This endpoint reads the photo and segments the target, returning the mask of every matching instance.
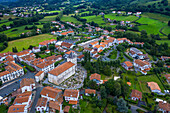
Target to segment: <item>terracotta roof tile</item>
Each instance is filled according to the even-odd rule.
[[[34,79],[30,78],[23,78],[20,83],[20,86],[21,88],[25,86],[30,86],[31,84],[35,84],[35,83]]]
[[[79,93],[79,90],[67,89],[64,91],[64,96],[70,97],[74,97],[77,98]]]
[[[92,94],[96,94],[96,90],[90,89],[85,89],[85,93]]]
[[[161,101],[160,101],[158,105],[159,107],[160,108],[164,110],[169,112],[170,110],[170,104],[169,103],[165,103]]]
[[[160,90],[161,92],[161,90],[157,83],[153,82],[147,82],[147,83],[151,90]]]
[[[43,95],[47,96],[48,94],[48,97],[55,99],[58,94],[62,92],[63,91],[52,87],[46,86],[48,87],[44,87],[41,92],[40,94]]]
[[[48,72],[49,73],[53,75],[57,76],[62,73],[64,72],[75,65],[74,63],[70,62],[65,62],[64,64],[60,65],[54,69]]]
[[[9,107],[8,112],[9,113],[15,113],[24,112],[24,110],[26,105],[13,105]]]
[[[126,61],[123,63],[125,63],[127,67],[130,67],[134,65],[129,61]]]
[[[41,106],[39,107],[43,106],[43,107],[47,106],[47,98],[46,98],[40,97],[42,98],[39,98],[37,103],[36,106],[36,107]]]
[[[77,105],[77,101],[71,100],[70,99],[69,104],[76,105]]]
[[[11,73],[8,71],[2,71],[4,72],[0,72],[0,77],[6,75]]]
[[[60,110],[60,103],[56,101],[49,101],[49,107],[53,109],[61,111]]]
[[[96,73],[92,74],[91,73],[90,80],[91,80],[95,79],[100,81],[101,79],[101,75],[100,75]]]
[[[70,106],[65,106],[63,111],[68,113],[70,109]]]
[[[142,99],[142,92],[141,92],[137,90],[132,90],[131,97],[136,97]]]
[[[39,76],[45,71],[40,71],[34,76]]]

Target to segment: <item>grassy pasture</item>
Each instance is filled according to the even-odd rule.
[[[1,32],[0,33],[4,33],[5,34],[9,37],[18,37],[21,33],[25,33],[31,30],[25,30],[25,28],[26,26],[31,27],[32,25],[25,25],[23,26],[14,28]],[[12,31],[16,29],[17,29],[16,31]]]
[[[111,20],[115,19],[119,21],[133,21],[137,19],[138,17],[130,15],[131,16],[116,16],[116,14],[109,14],[105,15],[105,18],[110,18]]]
[[[167,35],[170,34],[170,26],[165,26],[163,30],[161,31]]]
[[[0,25],[1,26],[5,25],[8,26],[13,23],[13,21],[9,21],[1,24]]]
[[[54,39],[55,39],[57,38],[52,35],[46,34],[41,34],[43,35],[39,35],[35,36],[22,39],[20,39],[8,42],[8,46],[5,50],[0,53],[2,53],[10,51],[12,51],[12,47],[16,47],[18,51],[22,51],[24,47],[26,50],[30,45],[37,46],[38,46],[40,42],[47,40]]]
[[[102,15],[97,16],[93,15],[95,16],[91,16],[81,17],[88,20],[86,21],[88,22],[92,22],[93,21],[98,24],[101,25],[106,23],[104,22],[102,17],[100,16]]]
[[[61,21],[67,22],[71,22],[81,24],[83,23],[74,18],[73,17],[64,15],[61,19]]]
[[[156,40],[156,42],[159,46],[162,42],[162,45],[164,43],[168,43],[169,48],[170,46],[170,40]]]
[[[145,13],[141,15],[144,17],[148,17],[149,18],[158,20],[162,22],[162,21],[167,23],[169,20],[170,16],[165,15],[157,13]]]
[[[55,21],[57,15],[52,15],[54,16],[47,16],[40,20],[39,22],[48,22]]]
[[[143,24],[147,24],[145,25],[138,26],[140,31],[142,30],[146,30],[148,34],[156,34],[154,35],[158,34],[162,35],[159,31],[162,27],[166,26],[166,23],[164,23],[158,20],[152,19],[145,17],[140,18],[137,22]]]

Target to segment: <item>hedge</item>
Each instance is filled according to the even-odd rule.
[[[22,63],[25,67],[26,65],[26,68],[32,72],[36,71],[35,70],[34,68],[25,63],[26,62],[21,61],[21,65]]]
[[[140,106],[145,109],[150,110],[150,108],[146,106],[142,105]]]
[[[131,61],[133,61],[133,58],[126,54],[127,53],[122,53]]]

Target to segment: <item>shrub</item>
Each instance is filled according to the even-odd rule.
[[[27,69],[33,72],[35,71],[35,69],[24,62],[22,60],[21,65],[22,63],[25,67],[26,66]]]

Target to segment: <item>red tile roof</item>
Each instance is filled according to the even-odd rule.
[[[161,90],[157,83],[153,82],[147,82],[147,83],[151,90],[160,90],[161,92]]]
[[[85,89],[85,93],[92,94],[96,94],[96,90],[90,89]]]
[[[130,67],[134,65],[129,61],[126,61],[123,63],[125,63],[127,67]]]
[[[170,104],[169,103],[165,103],[161,101],[160,101],[158,105],[159,107],[160,108],[164,110],[169,112],[170,110]]]
[[[70,97],[74,97],[77,98],[79,93],[79,90],[67,89],[64,91],[64,96]]]
[[[65,62],[64,64],[60,65],[54,69],[48,72],[49,73],[53,75],[57,76],[62,73],[64,72],[75,65],[74,63],[70,62]]]
[[[132,90],[131,97],[134,97],[142,99],[142,92],[141,92],[137,90]]]
[[[70,99],[69,104],[76,105],[77,105],[77,101],[71,100]]]
[[[69,112],[70,108],[70,106],[65,106],[63,111],[67,113]]]
[[[101,75],[100,75],[96,73],[92,74],[91,73],[90,80],[91,80],[95,79],[100,81],[101,79]]]
[[[8,112],[9,113],[15,113],[24,112],[24,110],[26,105],[13,105],[9,107]]]
[[[40,71],[34,76],[39,76],[45,71]]]

